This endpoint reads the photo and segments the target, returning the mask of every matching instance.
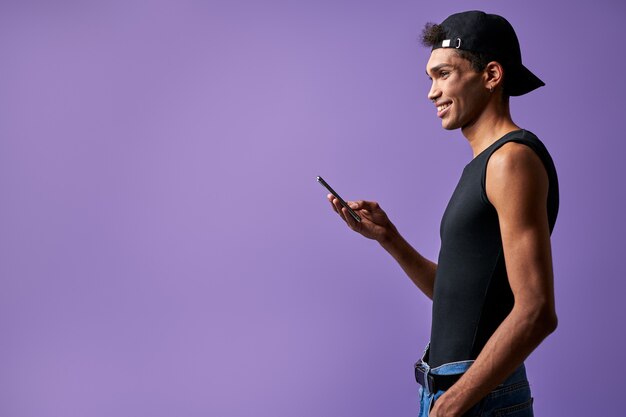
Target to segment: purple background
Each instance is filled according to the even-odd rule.
[[[616,389],[624,382],[624,266],[622,253],[624,236],[623,131],[626,64],[622,48],[625,6],[621,1],[568,2],[404,1],[169,1],[150,2],[3,1],[0,9],[0,415],[8,417],[109,416],[409,416],[417,414],[417,388],[411,370],[429,336],[430,304],[379,246],[349,231],[331,210],[314,176],[322,175],[347,199],[377,199],[410,242],[428,258],[437,258],[439,219],[471,150],[459,131],[443,131],[426,94],[430,85],[424,73],[429,52],[416,41],[425,21],[440,21],[453,12],[478,8],[506,16],[517,30],[526,63],[548,86],[511,102],[514,120],[544,140],[554,157],[561,180],[561,211],[552,240],[560,327],[527,361],[538,416],[618,415],[624,404]]]

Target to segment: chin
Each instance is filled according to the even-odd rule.
[[[461,126],[451,123],[446,123],[446,122],[442,120],[442,128],[446,130],[455,130],[460,128]]]

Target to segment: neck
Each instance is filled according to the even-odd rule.
[[[504,103],[500,98],[494,96],[490,101],[483,111],[474,122],[462,127],[462,132],[468,141],[472,149],[474,158],[492,144],[507,133],[521,129],[512,120],[509,109],[508,102]]]

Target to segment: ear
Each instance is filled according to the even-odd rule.
[[[503,67],[499,62],[495,61],[490,61],[486,66],[483,73],[484,74],[485,88],[493,90],[497,89],[502,84],[504,75],[504,71]]]

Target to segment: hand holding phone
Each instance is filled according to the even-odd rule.
[[[348,205],[324,180],[321,176],[317,176],[317,181],[328,190],[331,194],[337,198],[342,206],[346,208],[350,214],[357,222],[361,222],[361,220],[360,216],[355,213]]]

